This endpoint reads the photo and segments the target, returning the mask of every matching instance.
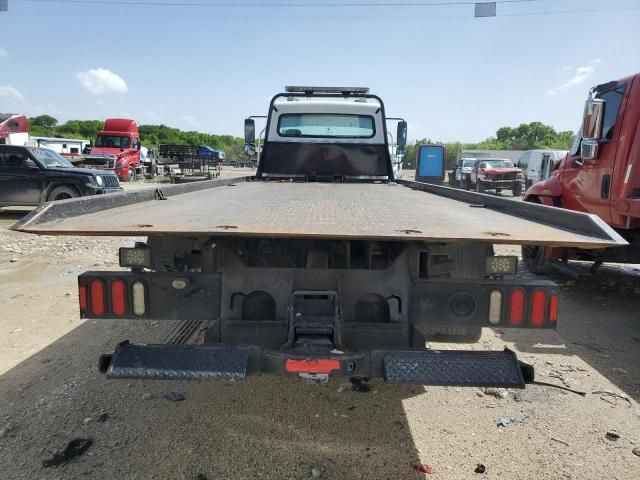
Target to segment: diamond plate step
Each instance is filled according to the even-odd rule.
[[[138,345],[123,343],[117,346],[112,356],[102,356],[101,361],[101,370],[106,369],[106,377],[116,379],[132,378],[147,379],[217,379],[221,380],[242,379],[246,377],[248,358],[248,353],[242,350],[224,346],[195,345]]]
[[[385,380],[390,383],[404,383],[443,386],[469,386],[486,387],[525,388],[525,382],[520,364],[514,352],[507,349],[501,352],[443,350],[409,351],[386,353],[384,357],[384,370]]]

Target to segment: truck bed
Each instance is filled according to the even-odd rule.
[[[403,181],[399,184],[268,182],[245,177],[231,180],[217,180],[188,185],[168,186],[156,191],[150,190],[46,203],[11,228],[24,232],[53,235],[104,235],[139,236],[161,234],[172,235],[312,238],[319,239],[363,239],[385,241],[457,242],[464,241],[510,244],[530,244],[598,248],[625,244],[624,240],[596,216],[525,203],[521,201],[462,191],[430,184]]]

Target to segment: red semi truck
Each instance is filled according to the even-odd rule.
[[[142,173],[143,166],[140,161],[140,149],[141,145],[139,132],[135,120],[114,118],[112,119],[107,119],[102,130],[98,132],[95,144],[91,150],[91,155],[84,157],[89,161],[95,161],[101,159],[107,160],[109,163],[108,168],[113,168],[119,179],[123,181],[134,181],[137,175]]]
[[[535,184],[527,190],[524,197],[526,201],[578,211],[597,214],[601,219],[612,227],[628,242],[628,246],[587,251],[583,249],[530,246],[523,246],[523,257],[530,270],[536,273],[545,271],[549,260],[563,260],[574,259],[595,261],[593,271],[605,261],[624,263],[640,263],[640,163],[640,103],[640,72],[627,77],[593,87],[586,102],[581,127],[567,156],[557,165],[549,178]]]

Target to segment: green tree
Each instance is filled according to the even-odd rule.
[[[29,123],[31,127],[41,128],[46,129],[54,129],[58,123],[57,119],[49,115],[41,115],[34,117],[29,118]]]

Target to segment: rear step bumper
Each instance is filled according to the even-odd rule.
[[[376,350],[364,352],[344,352],[306,349],[276,350],[265,350],[255,346],[233,346],[218,344],[190,345],[139,345],[123,342],[117,346],[113,354],[100,356],[99,370],[111,379],[161,379],[178,380],[201,379],[240,380],[253,373],[298,374],[308,376],[336,375],[345,377],[382,378],[389,383],[452,386],[523,388],[534,380],[533,367],[518,360],[515,353],[507,349],[501,351],[430,350],[426,349],[406,350]]]

